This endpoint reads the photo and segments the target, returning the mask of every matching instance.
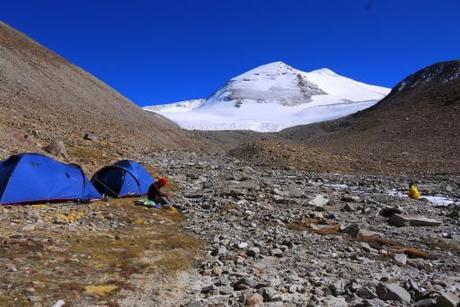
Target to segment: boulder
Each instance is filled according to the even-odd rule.
[[[386,284],[379,284],[376,288],[376,292],[380,299],[387,301],[399,301],[406,304],[409,304],[411,300],[411,296],[409,292],[408,292],[403,288],[396,284],[388,283]]]
[[[68,155],[66,150],[64,142],[59,140],[60,141],[55,141],[50,144],[44,148],[45,151],[57,157],[61,158],[68,159]]]
[[[444,293],[437,297],[436,302],[436,307],[453,307],[457,306],[460,302],[460,301],[459,297],[451,293]]]
[[[328,204],[329,203],[329,199],[325,198],[323,195],[319,194],[312,199],[308,202],[309,205],[317,207],[322,207]]]
[[[440,221],[433,219],[428,218],[424,216],[412,216],[395,213],[390,218],[390,224],[391,224],[398,227],[411,226],[437,226],[441,225],[441,221]]]

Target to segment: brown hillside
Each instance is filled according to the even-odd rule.
[[[294,127],[283,131],[281,135],[292,140],[300,141],[309,146],[317,147],[331,153],[348,155],[359,162],[357,169],[391,173],[460,173],[460,61],[451,61],[432,65],[415,73],[398,84],[388,96],[372,108],[343,119],[318,124]]]
[[[88,165],[122,157],[131,158],[165,148],[198,150],[207,144],[199,136],[179,129],[174,123],[159,115],[144,111],[99,80],[0,21],[0,154],[2,158],[11,153],[23,151],[38,151],[49,143],[58,139],[63,140],[70,155],[70,160]],[[98,137],[96,141],[83,140],[86,133],[91,133]]]

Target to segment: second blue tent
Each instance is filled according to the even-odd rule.
[[[149,187],[154,181],[154,180],[147,170],[140,163],[130,160],[121,160],[109,166],[104,167],[94,174],[91,181],[96,188],[100,193],[109,197],[118,197],[141,196],[146,195]]]

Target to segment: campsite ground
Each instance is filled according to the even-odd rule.
[[[63,204],[1,207],[0,220],[1,237],[0,266],[3,270],[0,279],[0,306],[49,306],[63,299],[69,305],[93,306],[97,305],[116,306],[118,301],[133,302],[137,305],[143,301],[150,302],[171,300],[180,293],[175,284],[175,273],[190,267],[191,261],[200,255],[202,242],[180,231],[179,226],[185,218],[175,210],[154,210],[134,205],[134,199],[121,199],[76,205]],[[163,298],[165,291],[155,292],[158,288],[177,290],[166,292],[168,296]]]
[[[427,305],[460,294],[460,177],[451,175],[431,177],[419,177],[314,173],[292,169],[257,166],[231,157],[178,152],[165,152],[152,158],[144,157],[144,163],[156,166],[156,170],[172,180],[175,200],[191,210],[185,215],[169,210],[161,210],[135,206],[133,198],[74,205],[62,204],[0,207],[0,306],[48,306],[61,300],[72,306],[192,306],[210,305],[257,306],[263,303],[272,306],[400,306],[425,300]],[[448,197],[416,201],[403,196],[410,179],[417,179],[423,195]],[[397,227],[389,216],[395,212],[414,217],[434,226],[409,226]],[[431,202],[440,200],[454,202],[440,207]]]

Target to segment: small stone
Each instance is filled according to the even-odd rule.
[[[372,299],[377,298],[377,294],[372,290],[368,287],[364,286],[357,289],[356,293],[359,297],[367,299]]]
[[[210,286],[202,287],[201,289],[201,293],[206,294],[214,294],[212,293],[216,292],[216,287],[213,285],[208,285]]]
[[[385,217],[389,217],[396,213],[398,213],[398,214],[403,212],[400,208],[396,207],[385,207],[381,209],[380,209],[379,213],[380,215]]]
[[[343,229],[342,232],[350,235],[353,237],[358,238],[362,238],[376,236],[381,236],[379,233],[363,229],[360,228],[359,225],[355,224],[350,224]]]
[[[455,295],[451,293],[444,293],[437,297],[436,302],[436,307],[456,307],[460,302],[460,298]]]
[[[231,295],[229,294],[233,293],[234,289],[232,287],[228,286],[224,286],[219,288],[219,293],[223,295]]]
[[[85,132],[84,137],[85,140],[96,141],[98,140],[98,137],[93,133],[86,133]]]
[[[270,251],[270,255],[272,256],[279,257],[279,258],[283,257],[283,253],[281,249],[277,248],[275,249],[271,249]]]
[[[429,298],[425,299],[423,299],[416,302],[413,306],[416,307],[431,307],[435,305],[435,303],[433,299]]]
[[[396,262],[400,264],[405,265],[407,261],[407,255],[402,253],[398,253],[400,254],[395,254],[393,257]]]
[[[360,197],[355,195],[346,194],[342,196],[341,200],[345,202],[360,202],[361,200],[361,198]]]
[[[35,230],[35,226],[32,224],[28,224],[26,225],[21,229],[24,231],[31,231]]]
[[[41,301],[41,297],[37,296],[28,296],[27,298],[30,302],[35,303]]]
[[[254,247],[249,249],[246,251],[246,254],[250,257],[256,258],[260,253],[260,249],[258,247]]]
[[[45,151],[57,157],[68,159],[68,155],[66,150],[64,142],[60,140],[52,142],[50,145],[49,145],[44,148]]]
[[[347,226],[341,231],[344,233],[351,235],[352,237],[356,237],[358,234],[360,229],[359,225],[355,224],[351,224]]]
[[[261,306],[263,306],[263,298],[260,294],[256,293],[251,294],[246,300],[246,306],[256,307]]]
[[[264,301],[271,301],[273,297],[274,298],[277,293],[277,291],[272,287],[264,287],[259,289],[259,292],[262,296]]]
[[[364,301],[365,305],[363,306],[378,307],[383,307],[388,306],[385,302],[377,298],[372,299],[366,300]]]
[[[245,249],[247,248],[249,244],[246,242],[241,242],[237,244],[237,247],[240,249]]]
[[[10,263],[6,264],[5,264],[4,268],[6,268],[4,269],[10,272],[16,272],[18,271],[15,265]]]
[[[239,281],[233,285],[233,289],[236,291],[239,291],[251,289],[251,288],[246,282],[242,281]]]
[[[293,198],[300,198],[304,196],[304,191],[301,189],[295,186],[289,186],[287,190],[287,193],[288,197]]]
[[[211,256],[219,256],[227,253],[227,248],[225,246],[221,245],[220,245],[216,247],[211,251]]]
[[[344,297],[337,297],[330,295],[329,295],[322,300],[322,302],[321,306],[334,307],[348,307],[349,305],[346,301]]]

